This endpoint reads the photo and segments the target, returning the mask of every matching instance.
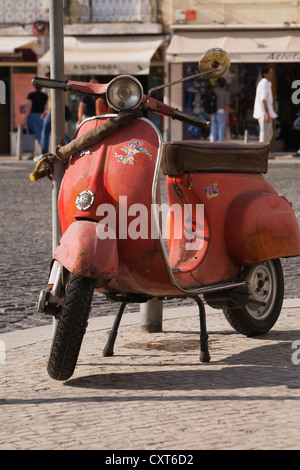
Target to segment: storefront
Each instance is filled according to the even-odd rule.
[[[300,134],[292,128],[297,111],[297,106],[293,103],[291,98],[293,91],[292,84],[300,75],[300,31],[290,28],[283,30],[229,30],[225,29],[214,31],[175,31],[167,51],[167,59],[169,63],[170,79],[176,79],[182,76],[187,76],[197,71],[198,61],[203,52],[213,47],[218,47],[227,51],[231,60],[231,66],[225,77],[227,81],[227,87],[231,93],[231,139],[243,139],[247,130],[248,140],[258,140],[258,128],[257,121],[252,117],[254,100],[257,81],[261,78],[260,71],[262,65],[266,63],[273,63],[276,78],[273,84],[274,101],[278,115],[275,132],[276,139],[272,143],[274,149],[290,151],[300,147]],[[209,83],[207,79],[200,79],[185,83],[180,87],[171,89],[170,99],[172,104],[196,115],[203,113],[202,102],[202,97]],[[192,127],[176,123],[172,123],[170,138],[198,139],[207,138],[207,134]]]
[[[36,74],[38,62],[38,55],[40,51],[40,44],[37,37],[29,36],[4,36],[0,38],[0,80],[5,83],[6,95],[6,103],[0,105],[0,154],[7,154],[10,152],[12,140],[20,122],[21,124],[26,108],[26,102],[28,93],[34,90],[31,81]]]
[[[160,35],[141,35],[137,36],[64,36],[64,71],[66,79],[71,80],[87,81],[92,77],[103,83],[109,82],[115,76],[121,74],[130,74],[138,77],[142,84],[145,91],[152,87],[162,83],[164,79],[164,59],[166,44],[165,36]],[[68,126],[68,130],[69,136],[73,134],[75,130],[77,117],[77,111],[80,98],[80,94],[68,94],[68,106],[70,107],[72,118]],[[48,50],[39,60],[39,75],[43,76],[50,67],[50,53]]]
[[[66,79],[87,81],[92,77],[97,79],[101,82],[108,82],[115,76],[122,73],[135,75],[139,78],[145,90],[162,83],[164,79],[164,59],[166,43],[163,35],[147,35],[143,36],[111,36],[107,37],[87,36],[64,36],[64,70]],[[44,53],[45,49],[46,38],[33,36],[0,37],[0,80],[5,83],[6,93],[6,104],[0,105],[0,154],[14,153],[17,128],[23,120],[26,109],[27,95],[34,90],[31,80],[37,75],[42,76],[50,69],[50,51]],[[80,98],[80,94],[67,94],[66,99],[71,110],[72,118],[68,123],[68,134],[72,136],[76,127],[78,105]]]

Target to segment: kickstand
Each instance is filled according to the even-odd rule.
[[[103,355],[104,357],[113,356],[114,352],[114,346],[118,331],[118,330],[123,313],[125,308],[127,304],[126,302],[123,302],[120,306],[118,313],[116,314],[114,322],[107,341],[106,345],[103,350]]]
[[[208,348],[208,337],[206,325],[206,314],[204,305],[202,300],[197,296],[195,296],[194,299],[198,305],[199,309],[200,325],[200,362],[209,362],[210,360],[210,356]]]

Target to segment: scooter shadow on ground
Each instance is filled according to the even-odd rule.
[[[144,390],[153,391],[184,391],[200,390],[204,391],[211,390],[232,390],[278,386],[279,383],[284,383],[287,388],[292,389],[299,389],[299,382],[298,371],[293,372],[288,368],[276,366],[270,376],[270,365],[257,367],[248,366],[244,367],[226,367],[216,370],[185,370],[175,371],[171,370],[161,371],[122,373],[117,373],[97,374],[68,380],[64,385],[69,387],[102,390],[110,389],[112,394],[114,390],[135,391],[140,392]],[[181,396],[180,399],[193,399],[193,397]],[[151,400],[151,395],[140,399]],[[162,397],[161,399],[170,399],[172,397]],[[125,397],[119,397],[122,401]],[[214,395],[211,399],[215,399]]]
[[[228,390],[261,387],[271,387],[283,384],[290,389],[300,389],[299,369],[292,361],[292,342],[300,338],[300,330],[287,330],[283,331],[275,331],[271,334],[261,336],[254,339],[276,341],[276,344],[265,344],[257,347],[257,341],[245,351],[231,354],[221,360],[217,360],[217,352],[221,347],[215,348],[216,356],[214,361],[214,344],[215,338],[210,336],[211,340],[210,347],[212,355],[212,362],[208,365],[197,362],[198,358],[196,353],[187,353],[186,348],[190,346],[186,339],[177,340],[179,350],[181,344],[181,352],[185,354],[186,362],[177,363],[174,369],[174,360],[170,364],[168,359],[162,355],[162,361],[135,364],[132,360],[128,363],[111,362],[87,364],[78,363],[78,369],[88,366],[98,368],[110,366],[111,370],[118,369],[118,371],[108,373],[104,372],[70,379],[64,385],[76,388],[96,389],[139,390],[167,391],[180,390],[214,390],[223,389]],[[156,370],[147,372],[143,369],[148,366],[156,366]],[[122,367],[133,366],[133,371],[122,372]],[[192,348],[194,349],[194,340],[192,340]],[[151,397],[145,397],[146,400],[151,400]]]

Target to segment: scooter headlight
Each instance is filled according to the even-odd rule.
[[[128,75],[122,75],[113,79],[109,84],[107,90],[107,101],[110,106],[118,111],[135,109],[141,103],[143,96],[143,89],[141,84],[135,77]]]

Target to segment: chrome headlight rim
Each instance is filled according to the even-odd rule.
[[[106,95],[107,101],[110,107],[118,111],[126,111],[135,109],[141,104],[143,97],[143,88],[139,80],[131,75],[119,75],[110,81],[107,88]],[[130,93],[130,84],[131,86],[131,91],[135,91],[137,94]]]

